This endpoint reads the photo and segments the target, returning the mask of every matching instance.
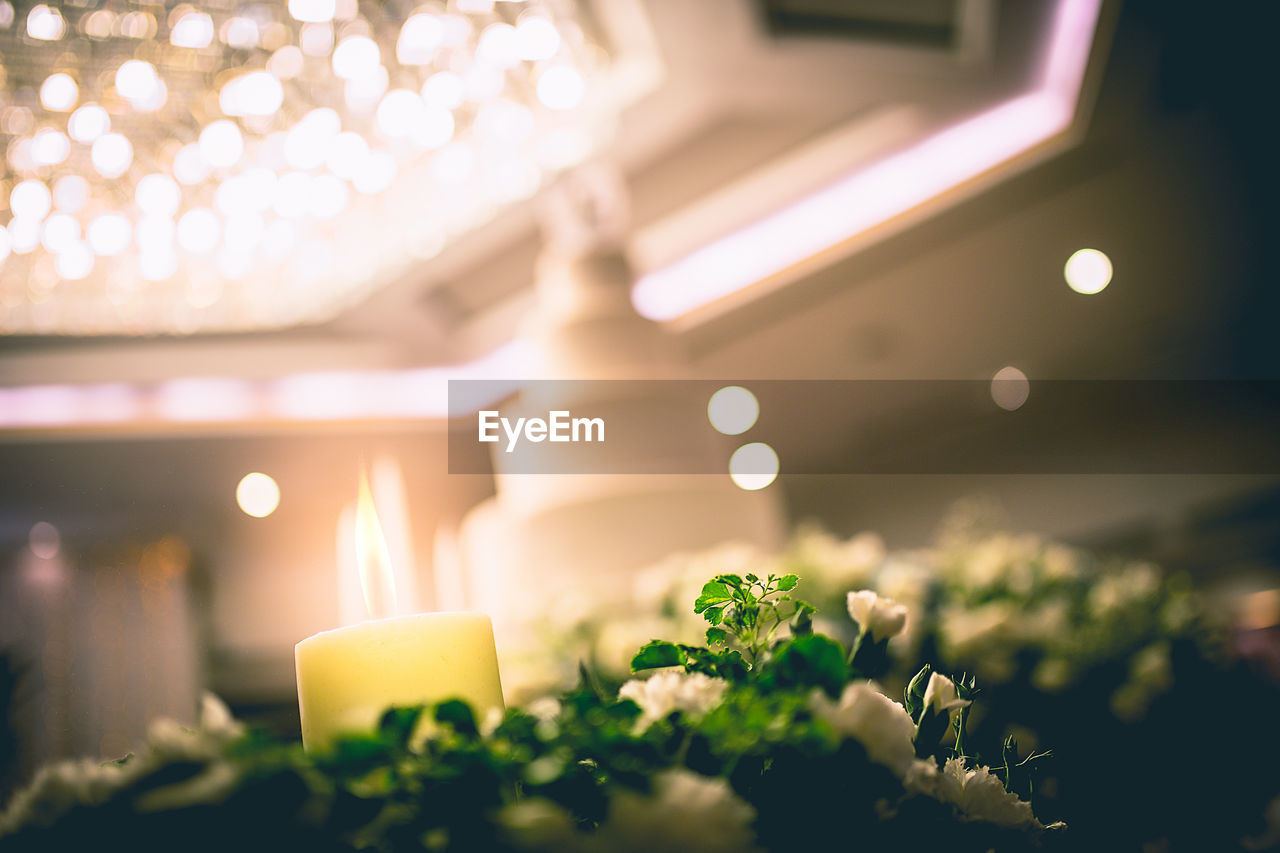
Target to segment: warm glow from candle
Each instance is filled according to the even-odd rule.
[[[366,473],[362,468],[355,514],[356,563],[368,613],[371,618],[381,618],[399,613],[395,579],[390,553],[376,509]]]
[[[303,743],[307,750],[324,749],[343,733],[372,731],[388,706],[437,703],[455,697],[468,702],[480,717],[504,707],[491,621],[485,614],[461,612],[413,613],[416,586],[408,567],[411,561],[402,480],[394,461],[383,459],[374,465],[371,478],[362,464],[356,502],[342,513],[338,528],[340,591],[344,620],[351,615],[355,577],[358,573],[369,619],[313,635],[295,646],[295,662]]]

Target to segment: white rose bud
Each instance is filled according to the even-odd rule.
[[[953,681],[948,677],[935,672],[931,676],[925,690],[923,701],[926,708],[935,713],[948,713],[952,710],[962,708],[970,704],[969,700],[959,698]]]
[[[889,639],[902,631],[905,626],[908,610],[906,606],[888,598],[882,597],[870,590],[861,590],[847,593],[847,604],[849,615],[869,637],[874,642]]]

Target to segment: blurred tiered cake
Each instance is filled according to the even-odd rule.
[[[465,605],[490,612],[502,637],[514,637],[578,590],[591,589],[593,599],[633,596],[636,573],[670,555],[734,540],[774,547],[783,535],[782,511],[775,490],[743,491],[727,475],[731,446],[707,421],[706,383],[670,381],[638,382],[532,382],[504,413],[518,408],[542,414],[554,409],[584,411],[629,428],[611,433],[604,449],[611,462],[585,473],[525,473],[503,449],[492,452],[497,494],[474,508],[461,523],[455,565],[463,584],[443,606]],[[673,380],[701,378],[682,365],[669,332],[635,312],[630,297],[633,274],[624,252],[618,200],[610,197],[610,183],[596,179],[566,186],[554,197],[558,204],[537,270],[537,305],[522,333],[538,359],[536,375],[545,380]],[[621,468],[638,473],[596,473]]]

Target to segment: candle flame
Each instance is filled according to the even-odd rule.
[[[399,611],[394,571],[387,542],[376,509],[366,473],[362,465],[360,473],[355,515],[356,560],[366,607],[371,618],[379,618],[394,615]]]

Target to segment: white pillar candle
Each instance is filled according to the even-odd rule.
[[[487,614],[469,612],[447,612],[404,615],[395,576],[368,481],[361,473],[352,537],[339,536],[340,548],[353,546],[365,604],[370,616],[387,616],[315,634],[295,645],[295,663],[303,742],[306,750],[325,749],[339,734],[372,732],[388,707],[438,703],[452,698],[466,701],[481,720],[490,710],[504,708],[492,624]]]
[[[468,702],[481,720],[490,709],[504,708],[492,627],[489,617],[478,612],[428,613],[374,620],[313,635],[294,647],[303,741],[308,751],[325,747],[343,732],[369,732],[375,728],[382,713],[391,705],[430,704],[457,697]]]

